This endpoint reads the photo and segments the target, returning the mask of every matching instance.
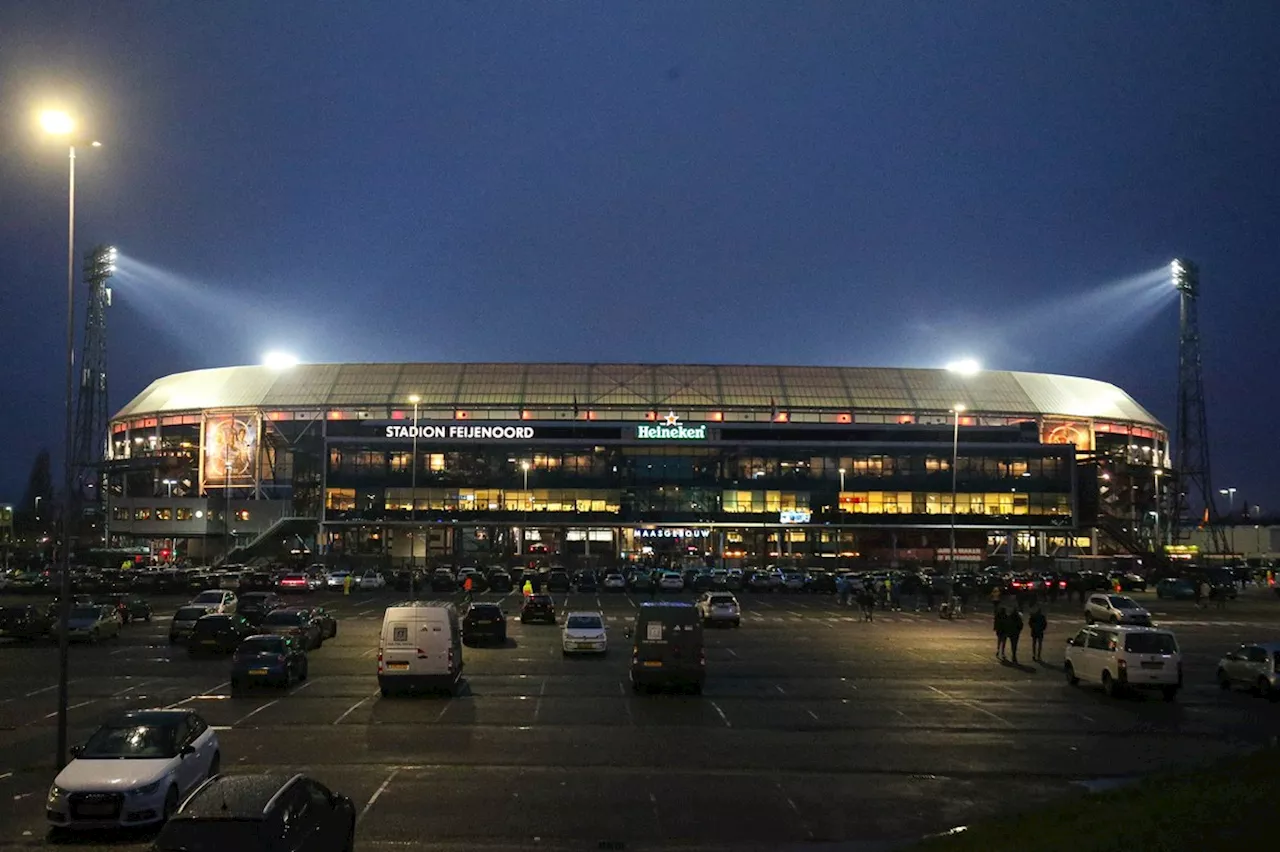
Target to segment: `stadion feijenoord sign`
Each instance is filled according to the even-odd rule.
[[[535,434],[534,428],[526,426],[494,425],[408,425],[395,424],[385,426],[385,438],[457,439],[462,440],[513,440],[532,439]]]
[[[686,426],[680,423],[678,416],[673,412],[669,412],[661,424],[648,425],[644,424],[636,427],[636,438],[642,440],[708,440],[707,424],[701,424],[697,426]]]

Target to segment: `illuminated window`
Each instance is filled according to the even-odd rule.
[[[189,508],[179,508],[175,510],[176,514],[176,520],[181,521],[188,521],[192,519],[193,515],[193,511]]]
[[[137,508],[134,512],[134,521],[147,521],[151,519],[152,512],[150,508]]]
[[[351,511],[355,509],[356,492],[354,488],[329,488],[326,492],[326,509],[332,511]]]
[[[235,514],[236,519],[240,521],[248,521],[250,518],[250,512],[247,510],[241,509],[243,510],[238,510]]]
[[[155,512],[155,519],[158,521],[172,521],[172,510],[168,508],[157,508]]]
[[[116,506],[118,507],[113,507],[112,515],[114,520],[126,521],[130,519],[130,512],[129,508]]]

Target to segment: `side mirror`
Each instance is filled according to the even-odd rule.
[[[182,747],[179,752],[179,756],[184,758],[187,756],[195,753],[195,747],[189,744]]]
[[[69,752],[72,757],[75,758],[79,757],[84,751],[84,745],[74,745],[70,747]]]

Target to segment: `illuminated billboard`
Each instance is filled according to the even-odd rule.
[[[206,415],[202,431],[201,488],[208,489],[252,486],[256,483],[260,427],[260,420],[257,412]]]
[[[1045,418],[1041,428],[1041,442],[1048,444],[1065,444],[1074,445],[1079,452],[1088,452],[1094,450],[1091,426],[1086,422],[1061,421]]]

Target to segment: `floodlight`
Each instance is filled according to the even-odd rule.
[[[950,362],[946,365],[946,369],[951,372],[967,376],[976,374],[981,371],[981,366],[978,361],[970,358]]]
[[[289,353],[278,351],[273,351],[266,353],[263,357],[263,362],[265,366],[275,370],[281,370],[290,368],[297,365],[299,361],[297,357]]]
[[[39,119],[42,129],[48,134],[65,136],[71,134],[75,128],[75,121],[68,113],[58,110],[46,110],[40,114]]]

